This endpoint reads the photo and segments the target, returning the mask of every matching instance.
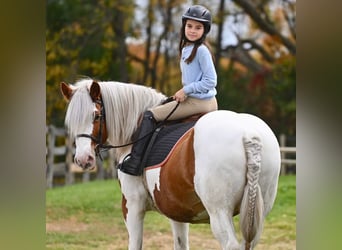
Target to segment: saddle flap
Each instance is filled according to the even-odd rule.
[[[148,148],[151,147],[150,152],[145,152],[149,155],[146,155],[146,162],[145,167],[157,165],[164,161],[164,160],[168,155],[171,150],[178,141],[187,131],[193,127],[196,121],[190,122],[185,122],[164,126],[162,128],[158,133],[154,141],[151,139],[152,146],[149,145]]]

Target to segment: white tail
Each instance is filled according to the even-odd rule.
[[[258,137],[249,137],[245,136],[244,139],[244,145],[246,153],[247,163],[247,183],[244,191],[243,198],[241,203],[240,212],[240,226],[243,237],[246,243],[245,249],[250,250],[255,245],[259,238],[263,227],[263,209],[264,211],[263,199],[259,183],[259,177],[261,169],[261,153],[262,145]]]

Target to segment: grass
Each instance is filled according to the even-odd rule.
[[[107,180],[105,181],[94,181],[87,183],[50,189],[46,191],[46,249],[52,249],[127,249],[127,233],[121,211],[121,194],[117,180]],[[262,236],[256,249],[295,249],[296,233],[296,176],[280,176],[277,199],[271,212],[266,219]],[[171,229],[167,219],[155,212],[148,212],[146,216],[144,226],[144,249],[170,249],[172,245]],[[209,225],[205,224],[190,225],[190,249],[219,249],[218,244],[212,236]],[[238,216],[234,220],[238,232]]]

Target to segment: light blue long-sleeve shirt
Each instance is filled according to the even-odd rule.
[[[216,89],[217,81],[217,76],[215,68],[210,51],[206,46],[202,44],[198,48],[196,55],[191,63],[188,65],[185,61],[190,55],[194,45],[185,46],[182,50],[182,54],[180,62],[180,66],[182,74],[182,79],[183,89],[186,95],[192,97],[200,99],[206,99],[214,97],[217,93]]]

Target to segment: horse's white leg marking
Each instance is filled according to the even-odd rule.
[[[170,220],[170,221],[172,228],[174,243],[174,250],[189,250],[189,241],[188,237],[189,231],[189,224],[187,223],[183,223],[172,220]]]
[[[125,174],[120,171],[119,170],[118,175],[121,185],[121,190],[126,200],[126,204],[127,212],[125,223],[128,231],[129,239],[129,250],[138,250],[142,249],[143,233],[143,222],[146,210],[147,197],[147,193],[144,187],[143,182],[141,176],[133,176]]]
[[[143,229],[143,222],[144,214],[137,212],[139,211],[134,211],[130,210],[132,211],[128,213],[126,222],[127,232],[128,230],[129,242],[128,249],[131,250],[138,250],[142,249]]]

